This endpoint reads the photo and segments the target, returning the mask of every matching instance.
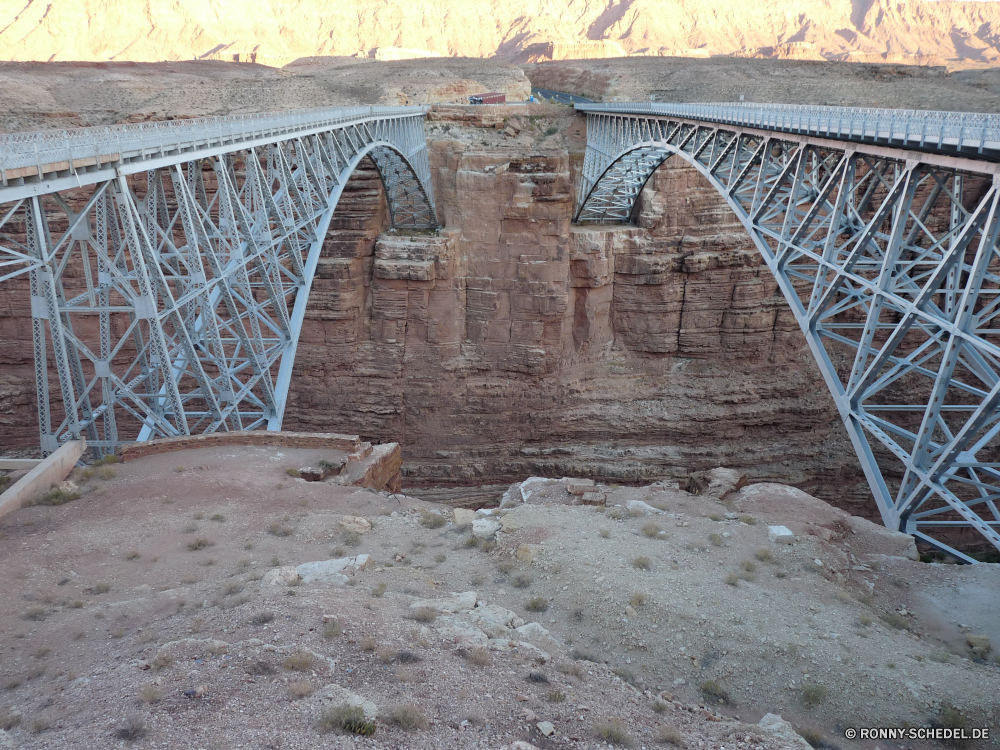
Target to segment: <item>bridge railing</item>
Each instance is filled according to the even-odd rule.
[[[96,159],[107,161],[166,152],[190,150],[222,143],[279,136],[287,133],[331,126],[366,118],[424,113],[425,107],[368,107],[336,107],[149,122],[101,127],[93,127],[0,135],[0,174],[7,174],[11,170]]]
[[[669,104],[640,102],[636,103],[576,104],[576,109],[583,112],[633,114],[674,117],[785,132],[798,133],[865,142],[883,142],[954,153],[1000,153],[1000,115],[958,112],[777,104],[740,103],[720,104]]]

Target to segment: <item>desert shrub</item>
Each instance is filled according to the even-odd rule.
[[[22,615],[22,619],[33,621],[42,621],[47,617],[48,613],[44,607],[36,606],[31,606]]]
[[[725,583],[731,586],[737,586],[739,581],[739,576],[735,572],[731,572],[726,575],[724,579]]]
[[[122,724],[116,728],[113,734],[118,739],[129,741],[134,741],[140,739],[146,735],[146,724],[144,719],[140,714],[133,713],[126,717]]]
[[[532,671],[527,675],[527,680],[531,682],[542,683],[548,683],[549,681],[547,677],[544,673],[537,671]]]
[[[756,564],[752,561],[746,560],[741,563],[743,570],[747,572],[752,573],[756,571]]]
[[[216,522],[223,522],[226,520],[224,515],[216,513],[211,516],[209,520]]]
[[[910,624],[904,616],[900,615],[896,612],[888,611],[879,615],[880,619],[895,629],[904,630],[910,630]]]
[[[658,729],[656,735],[656,740],[658,744],[664,744],[673,745],[679,747],[684,747],[685,743],[683,734],[673,726],[665,725],[661,725]]]
[[[373,588],[371,592],[374,597],[382,597],[386,593],[387,589],[387,585],[385,582],[381,582]]]
[[[397,704],[389,708],[383,717],[387,724],[397,727],[406,731],[411,731],[423,729],[427,728],[427,720],[423,714],[417,706],[413,704]]]
[[[147,704],[154,704],[162,700],[162,694],[156,686],[151,684],[147,684],[140,687],[139,696],[141,701]]]
[[[335,638],[341,636],[343,632],[342,627],[338,621],[333,620],[325,624],[323,631],[324,638],[329,639]]]
[[[345,703],[338,706],[326,708],[322,712],[318,724],[320,731],[324,732],[341,731],[366,736],[373,734],[375,730],[374,722],[367,720],[361,707]]]
[[[79,492],[65,490],[58,488],[53,488],[36,501],[36,504],[54,506],[62,505],[77,499],[81,496]]]
[[[761,562],[769,563],[773,560],[773,556],[770,550],[766,549],[759,549],[755,554],[756,559]]]
[[[420,524],[426,528],[431,529],[436,529],[442,527],[447,523],[447,519],[440,514],[429,511],[424,511],[421,515]]]
[[[813,748],[822,748],[826,747],[822,734],[814,728],[808,727],[796,727],[795,731]]]
[[[516,588],[522,589],[530,587],[533,581],[531,576],[524,574],[519,574],[512,580],[512,585]]]
[[[634,686],[637,685],[638,680],[635,674],[627,668],[623,667],[619,667],[612,670],[614,674],[627,683]]]
[[[282,665],[286,669],[290,671],[305,672],[310,670],[314,664],[315,658],[310,652],[303,651],[299,651],[286,658]]]
[[[108,454],[94,464],[95,466],[110,465],[117,464],[120,460],[118,456],[114,454]]]
[[[141,558],[141,553],[136,550],[132,550],[125,554],[126,560],[132,561]]]
[[[99,478],[103,480],[108,480],[113,479],[117,477],[117,472],[115,469],[108,467],[103,467],[99,469],[98,474]]]
[[[601,661],[599,657],[587,651],[580,649],[574,649],[570,654],[573,659],[579,661],[587,661],[595,663],[600,663]]]
[[[705,698],[719,703],[730,704],[731,700],[729,692],[715,680],[706,680],[699,685],[699,689]]]
[[[275,522],[268,527],[267,532],[272,535],[281,538],[290,536],[294,533],[294,529],[277,522]]]
[[[801,695],[803,703],[809,707],[814,707],[823,703],[827,696],[827,689],[819,685],[804,685],[801,689]]]
[[[740,515],[740,521],[745,524],[750,525],[756,525],[757,521],[755,517],[748,515]]]
[[[616,717],[597,721],[594,725],[594,731],[596,736],[602,740],[611,744],[627,747],[632,747],[632,740],[623,721]]]
[[[410,612],[409,618],[422,623],[428,623],[432,622],[437,618],[438,614],[437,610],[432,607],[420,607]]]
[[[297,478],[300,476],[300,472],[298,468],[288,468],[285,472],[289,477]]]
[[[615,507],[607,509],[606,514],[607,518],[614,520],[620,520],[624,518],[624,513],[621,508]]]
[[[275,616],[271,611],[262,611],[251,616],[250,620],[250,624],[259,626],[267,624],[274,620]]]
[[[712,545],[720,547],[724,545],[724,540],[722,536],[716,533],[709,534],[709,539]]]
[[[483,540],[475,536],[470,536],[464,541],[464,546],[468,548],[476,548],[480,546]]]
[[[557,689],[553,689],[547,693],[545,697],[548,702],[556,703],[560,703],[566,701],[566,693],[561,690]]]
[[[376,641],[372,637],[368,636],[363,639],[360,644],[360,649],[365,652],[373,652],[377,649],[378,645]]]
[[[546,129],[544,132],[545,135],[548,136],[556,134],[558,131],[558,127],[554,125]]]
[[[187,549],[190,551],[196,551],[214,546],[215,543],[203,537],[198,537],[186,545]]]
[[[2,493],[11,482],[10,476],[4,475],[0,477],[0,493]]]
[[[642,526],[642,534],[648,538],[656,538],[663,529],[659,524],[653,521],[649,521]]]
[[[440,553],[434,557],[435,562],[439,564],[445,562],[447,558],[446,554]]]
[[[174,663],[174,658],[168,653],[156,654],[158,655],[152,660],[152,666],[158,671],[166,668],[170,666]]]
[[[601,528],[599,531],[599,535],[603,538],[609,538],[610,536],[610,530],[606,528]]]
[[[632,563],[635,568],[648,571],[651,570],[652,564],[651,559],[646,556],[638,556],[633,559]]]
[[[872,624],[872,619],[867,615],[863,614],[858,616],[858,621],[861,626],[867,627]]]
[[[464,651],[463,655],[466,661],[478,666],[489,666],[492,660],[489,652],[485,647],[478,646]]]
[[[525,606],[528,611],[533,612],[543,612],[547,611],[549,604],[547,600],[543,597],[535,597],[529,600]]]
[[[297,700],[308,696],[314,692],[314,686],[308,681],[303,680],[299,681],[296,681],[289,684],[289,693],[293,700]]]
[[[632,594],[630,600],[630,604],[633,608],[637,608],[643,606],[646,602],[646,594],[641,592],[636,592]]]

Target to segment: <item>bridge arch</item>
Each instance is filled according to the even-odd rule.
[[[638,194],[657,168],[672,155],[684,159],[708,181],[738,217],[769,268],[797,320],[844,423],[885,524],[969,563],[976,560],[956,549],[957,540],[976,542],[977,534],[1000,551],[1000,257],[1000,200],[993,165],[981,160],[915,152],[885,145],[848,143],[811,134],[787,133],[657,113],[596,111],[588,113],[588,147],[578,191],[577,223],[622,224],[633,220]],[[887,481],[875,455],[901,463],[900,481]]]

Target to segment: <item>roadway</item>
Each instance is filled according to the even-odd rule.
[[[593,103],[593,101],[584,97],[568,93],[539,88],[532,87],[531,92],[537,99],[542,98],[562,104],[572,105],[578,103]]]

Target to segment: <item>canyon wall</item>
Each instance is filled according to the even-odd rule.
[[[576,0],[532,0],[516,3],[497,3],[484,0],[436,0],[386,3],[369,0],[310,0],[246,3],[224,0],[183,3],[165,0],[25,0],[0,7],[0,59],[40,61],[168,61],[202,59],[255,62],[280,67],[297,58],[319,55],[366,55],[379,48],[397,47],[452,56],[487,57],[520,60],[548,51],[550,56],[590,56],[596,48],[639,55],[731,54],[777,58],[847,60],[984,65],[1000,61],[1000,8],[996,3],[953,0],[802,0],[793,7],[779,0],[761,0],[749,8],[744,3],[697,0],[643,0],[591,2]]]
[[[795,483],[821,495],[857,505],[869,495],[857,462],[791,313],[739,223],[707,182],[682,162],[666,162],[644,190],[638,227],[603,228],[571,226],[578,152],[470,146],[452,139],[431,142],[431,163],[442,231],[437,235],[378,233],[387,224],[376,193],[366,195],[368,223],[330,234],[310,303],[285,420],[288,429],[353,431],[370,440],[399,440],[404,446],[404,486],[491,485],[534,474],[589,476],[623,482],[675,477],[719,465],[742,467],[755,477]],[[361,174],[348,202],[360,209],[367,177]]]

